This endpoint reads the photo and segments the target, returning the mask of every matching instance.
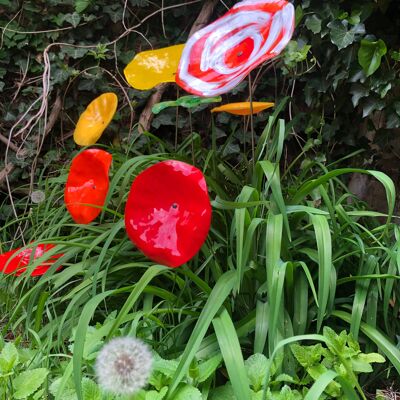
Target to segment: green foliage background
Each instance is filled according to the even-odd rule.
[[[174,369],[157,390],[168,390],[167,399],[196,382],[196,369],[213,359],[212,377],[200,387],[208,393],[231,378],[232,388],[218,389],[243,400],[250,391],[244,359],[261,352],[268,356],[268,375],[272,368],[271,359],[277,355],[279,365],[293,377],[306,374],[303,394],[325,391],[321,380],[332,386],[338,374],[349,384],[334,388],[339,397],[361,391],[353,371],[369,370],[371,361],[359,362],[356,338],[367,350],[384,354],[387,364],[375,367],[374,380],[391,380],[400,370],[398,338],[399,288],[398,226],[390,221],[395,201],[395,187],[389,177],[378,171],[340,168],[334,160],[357,154],[339,164],[375,165],[400,127],[400,105],[398,90],[400,4],[396,1],[296,1],[297,32],[282,57],[253,73],[254,99],[277,102],[277,108],[269,119],[265,113],[255,117],[256,159],[249,162],[251,138],[241,119],[220,114],[213,125],[206,104],[189,113],[185,110],[165,109],[153,119],[150,133],[139,134],[135,124],[152,91],[140,92],[129,87],[122,76],[123,67],[141,50],[184,42],[202,4],[179,5],[177,1],[126,0],[26,1],[0,0],[0,133],[28,151],[23,155],[8,151],[7,159],[17,166],[10,177],[12,194],[19,218],[15,218],[6,190],[0,206],[0,242],[8,244],[23,228],[25,237],[37,242],[50,241],[58,246],[53,250],[64,254],[44,277],[38,279],[1,277],[1,309],[7,317],[1,330],[25,337],[38,348],[56,383],[50,391],[84,390],[92,376],[96,347],[114,335],[134,335],[146,339],[163,358],[175,358]],[[129,241],[124,231],[122,213],[132,178],[150,164],[169,157],[191,162],[192,156],[207,176],[214,211],[212,231],[198,256],[176,271],[150,263]],[[119,94],[119,112],[102,140],[113,155],[109,194],[100,219],[87,227],[72,223],[61,199],[71,157],[77,150],[70,136],[80,113],[95,96],[110,90]],[[369,211],[351,196],[338,177],[355,172],[368,174],[383,186],[390,216]],[[48,53],[51,68],[49,106],[61,97],[63,109],[38,154],[45,127],[42,117],[31,130],[23,130],[24,124],[39,111],[45,57]],[[299,339],[308,340],[325,342],[327,335],[336,343],[333,355],[324,353],[325,364],[301,365],[299,353],[314,350],[282,347]],[[223,97],[225,102],[248,98],[248,81]],[[32,205],[27,184],[33,173],[32,187],[44,191],[46,202]],[[327,324],[339,332],[346,328],[352,335],[319,334]],[[294,398],[280,395],[285,381],[272,381],[276,399]],[[172,84],[163,98],[171,101],[183,94]],[[217,5],[213,19],[226,11],[222,1]],[[37,156],[37,168],[30,169]],[[342,348],[349,354],[341,359]]]

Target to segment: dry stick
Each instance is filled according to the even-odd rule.
[[[151,123],[154,117],[152,110],[153,106],[160,101],[165,91],[169,85],[168,83],[162,83],[156,87],[156,89],[149,99],[145,107],[140,116],[139,121],[139,132],[141,133],[150,129]],[[190,31],[189,36],[190,37],[196,32],[206,26],[219,0],[207,0],[204,4],[201,10]]]
[[[16,154],[19,150],[18,146],[17,146],[11,142],[11,141],[1,134],[0,135],[0,141],[4,143],[5,145],[9,146],[11,150],[13,150]]]

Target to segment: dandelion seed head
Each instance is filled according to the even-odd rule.
[[[117,394],[126,395],[130,395],[135,393],[146,386],[151,373],[153,358],[150,350],[147,345],[138,339],[129,337],[114,338],[103,347],[98,354],[95,365],[95,369],[99,386],[105,391]]]
[[[42,203],[45,199],[45,194],[43,191],[37,190],[38,191],[33,191],[31,194],[31,200],[32,202],[37,204]]]

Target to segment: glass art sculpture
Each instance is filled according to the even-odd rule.
[[[118,97],[113,93],[104,93],[92,101],[81,115],[75,128],[74,135],[74,141],[81,146],[87,146],[95,144],[111,121],[116,111],[118,104]]]
[[[181,44],[155,50],[144,51],[137,54],[124,70],[125,78],[132,87],[139,90],[149,90],[161,83],[174,82],[177,69],[182,52],[185,45]]]
[[[158,163],[148,168],[137,176],[132,185],[128,198],[125,211],[125,224],[128,235],[132,241],[147,257],[156,262],[171,267],[177,267],[189,261],[199,250],[206,239],[210,226],[212,212],[205,179],[201,171],[193,166],[179,161],[170,160]]]
[[[3,254],[0,254],[0,272],[7,274],[15,273],[18,276],[25,272],[29,264],[44,255],[48,251],[56,246],[52,244],[40,244],[35,247],[23,249],[19,248],[11,250]],[[62,254],[57,254],[51,256],[47,261],[37,267],[31,272],[31,276],[39,276],[44,274],[58,258],[62,256]],[[33,250],[34,254],[32,255]]]
[[[274,107],[275,103],[271,102],[252,102],[252,104],[249,102],[240,102],[236,103],[231,103],[216,107],[211,110],[212,113],[221,112],[226,112],[235,115],[247,116],[252,114],[256,114],[269,108]]]
[[[72,161],[64,193],[64,199],[67,209],[75,222],[81,224],[87,224],[94,220],[99,214],[106,198],[109,186],[109,170],[112,160],[111,154],[105,151],[98,149],[87,149],[77,155]]]
[[[241,82],[249,73],[253,69],[267,60],[279,55],[291,39],[294,30],[295,18],[294,5],[284,0],[244,0],[234,5],[227,13],[217,20],[194,34],[188,41],[183,51],[176,76],[176,83],[190,93],[202,96],[216,96],[228,92]]]
[[[220,96],[208,98],[198,97],[200,96],[187,95],[189,96],[183,96],[174,101],[166,101],[155,104],[152,108],[152,112],[155,114],[159,114],[163,110],[169,107],[182,107],[190,109],[197,107],[201,105],[216,102],[220,102],[223,100]]]

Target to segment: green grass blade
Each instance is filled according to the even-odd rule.
[[[327,307],[330,291],[331,268],[333,268],[332,261],[332,246],[330,230],[326,217],[319,215],[313,215],[310,217],[314,227],[318,253],[319,272],[318,285],[318,299],[319,305],[317,319],[317,331],[320,331]]]
[[[169,400],[173,400],[173,394],[184,375],[187,372],[191,362],[196,354],[205,335],[213,319],[230,293],[231,293],[236,283],[236,278],[237,276],[235,271],[229,271],[220,277],[208,298],[208,299],[198,319],[183,353],[178,367],[171,381],[166,399]]]
[[[221,351],[236,398],[241,399],[249,399],[251,397],[248,378],[239,341],[232,321],[227,311],[224,309],[219,316],[213,320],[214,328]]]

